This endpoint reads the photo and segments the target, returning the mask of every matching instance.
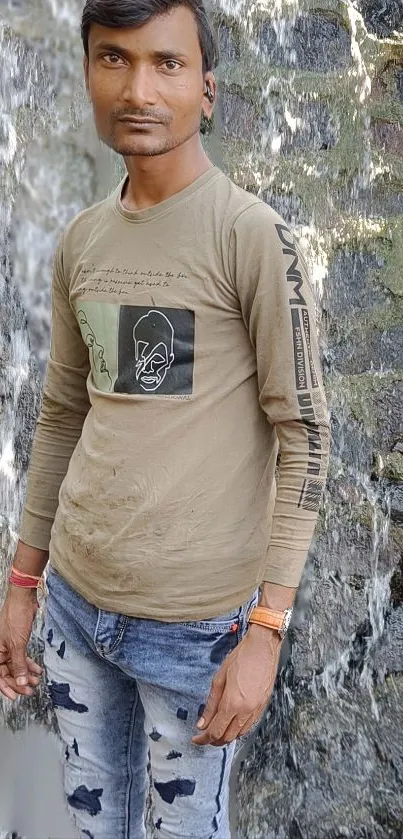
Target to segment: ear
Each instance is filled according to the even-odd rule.
[[[213,72],[208,72],[204,74],[204,88],[202,108],[203,113],[207,120],[211,120],[213,113],[217,96],[217,85]],[[208,94],[208,89],[211,93],[211,95]]]

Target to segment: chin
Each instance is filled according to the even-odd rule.
[[[153,156],[163,154],[170,150],[175,146],[168,139],[162,140],[157,140],[150,138],[133,138],[129,141],[118,142],[113,138],[104,138],[100,137],[101,141],[115,152],[123,157],[138,156]]]
[[[171,149],[164,146],[164,148],[147,145],[138,144],[134,145],[133,144],[124,146],[123,145],[111,146],[115,152],[123,157],[140,156],[155,156],[167,153]]]
[[[117,152],[124,157],[137,156],[143,156],[148,157],[161,155],[167,153],[171,149],[166,147],[162,148],[161,147],[145,146],[138,145],[134,147],[128,147],[122,150]]]
[[[122,140],[118,141],[116,137],[100,137],[100,140],[118,154],[124,157],[139,156],[154,156],[166,154],[184,143],[189,137],[166,136],[162,138],[146,137],[132,137],[128,140]]]

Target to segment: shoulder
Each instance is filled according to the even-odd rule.
[[[275,241],[284,247],[286,242],[294,244],[295,240],[293,234],[283,218],[268,204],[251,192],[238,186],[224,174],[219,180],[216,187],[219,197],[218,201],[221,205],[223,210],[223,224],[229,240],[252,236],[255,241],[259,236],[263,236],[265,241],[271,241],[272,246]],[[272,241],[270,233],[273,237]]]
[[[236,213],[232,221],[231,232],[238,237],[243,236],[263,236],[266,242],[271,235],[275,240],[284,244],[286,240],[292,242],[293,240],[293,235],[283,218],[269,205],[259,198],[255,198],[254,202],[249,202]]]
[[[69,222],[65,228],[61,239],[62,243],[64,268],[67,273],[70,267],[80,258],[84,251],[89,240],[93,235],[97,235],[98,230],[101,233],[108,221],[116,194],[121,184],[119,184],[106,198],[82,210]]]

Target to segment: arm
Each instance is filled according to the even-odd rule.
[[[35,434],[30,462],[26,500],[20,525],[20,539],[14,559],[14,567],[28,575],[41,576],[48,561],[50,533],[57,507],[60,485],[67,471],[71,455],[81,434],[83,423],[90,406],[86,385],[89,368],[88,352],[69,304],[68,286],[63,269],[63,244],[61,239],[57,248],[53,267],[52,290],[52,331],[50,356],[44,388],[42,405]],[[19,695],[31,696],[39,683],[42,668],[27,655],[27,646],[38,606],[35,589],[26,589],[9,584],[6,600],[0,613],[0,693],[12,701]]]
[[[49,552],[27,545],[20,539],[18,542],[13,564],[16,569],[24,573],[36,577],[41,577],[47,564],[49,557]],[[33,595],[36,593],[32,590],[28,590],[27,593]]]
[[[292,606],[306,560],[316,521],[327,472],[329,449],[329,426],[318,352],[314,298],[304,259],[290,232],[281,219],[265,205],[257,203],[244,212],[233,226],[229,249],[229,267],[238,295],[244,320],[256,357],[260,406],[276,429],[280,454],[277,489],[271,535],[264,572],[260,605],[282,610]],[[191,740],[198,745],[212,744],[220,746],[246,734],[259,719],[272,693],[277,673],[281,643],[278,633],[258,625],[251,625],[242,641],[224,661],[214,679],[203,716],[197,726],[204,731]]]
[[[257,204],[243,213],[234,226],[230,242],[230,268],[237,289],[244,320],[256,357],[260,406],[276,429],[280,455],[276,496],[271,535],[263,577],[265,605],[279,608],[286,607],[294,596],[302,575],[316,523],[327,472],[329,452],[329,424],[318,351],[315,301],[305,260],[298,245],[282,220],[264,204]]]
[[[26,499],[20,524],[20,542],[17,549],[16,562],[18,569],[33,574],[47,561],[51,529],[58,504],[59,489],[66,474],[71,456],[81,435],[82,427],[90,406],[86,383],[90,367],[87,347],[84,343],[74,314],[69,302],[68,283],[63,266],[63,236],[56,250],[53,268],[52,285],[52,323],[50,356],[44,385],[42,405],[35,433],[28,475]],[[42,553],[33,553],[27,550],[27,545]]]

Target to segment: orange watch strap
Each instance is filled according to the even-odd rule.
[[[257,606],[252,609],[247,618],[248,622],[258,624],[270,628],[278,630],[282,627],[284,619],[284,612],[270,609],[267,607]]]

